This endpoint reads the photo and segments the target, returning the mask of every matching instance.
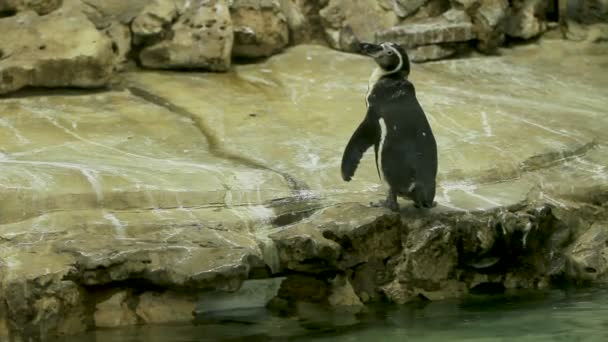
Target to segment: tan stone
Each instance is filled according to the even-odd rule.
[[[581,279],[587,281],[599,281],[608,279],[608,227],[605,222],[596,222],[583,234],[577,239],[569,249],[568,256],[570,277],[574,279]]]
[[[508,17],[505,30],[506,34],[513,37],[528,39],[535,37],[543,33],[547,28],[547,24],[544,17],[544,12],[548,5],[548,0],[518,0],[513,5],[512,13]]]
[[[354,41],[374,41],[374,33],[385,30],[395,25],[398,19],[396,14],[393,11],[384,9],[376,0],[330,0],[327,6],[323,8],[320,12],[327,39],[330,45],[335,48],[345,50],[352,50],[350,44]]]
[[[62,8],[44,16],[39,16],[32,12],[21,12],[15,16],[0,20],[0,29],[3,33],[0,39],[0,94],[17,90],[27,86],[46,87],[99,87],[107,84],[111,76],[114,59],[110,40],[98,31],[83,13],[66,8]]]
[[[423,45],[427,45],[441,43],[462,42],[474,39],[476,38],[472,23],[466,12],[455,10],[451,10],[438,17],[412,22],[408,22],[377,33],[376,40],[381,41],[391,41],[402,45],[409,48]]]
[[[278,0],[265,0],[261,1],[245,0],[233,0],[230,6],[230,13],[233,25],[234,33],[234,42],[232,52],[233,56],[244,57],[265,57],[276,53],[284,49],[289,42],[289,27]]]
[[[149,68],[174,69],[204,69],[214,71],[227,71],[230,67],[233,42],[233,28],[228,7],[226,0],[197,0],[187,3],[177,21],[172,24],[170,31],[167,31],[168,23],[178,13],[176,8],[167,9],[161,16],[154,16],[154,25],[138,24],[138,17],[134,21],[132,25],[136,41],[146,38],[160,41],[144,48],[141,52],[139,57],[142,65]],[[160,25],[155,25],[160,21]],[[141,31],[138,27],[142,27]]]
[[[361,301],[355,292],[350,282],[346,277],[338,275],[331,282],[330,293],[328,297],[329,304],[333,306],[359,306],[363,305]]]
[[[143,322],[151,324],[178,322],[187,322],[193,320],[193,314],[196,304],[196,297],[190,297],[166,292],[161,294],[159,293],[146,292],[139,297],[139,302],[136,311],[137,315]]]
[[[94,315],[95,326],[99,328],[103,327],[107,328],[125,326],[138,324],[137,317],[133,309],[128,306],[127,299],[127,291],[122,291],[117,293],[116,293],[104,301],[97,304]]]

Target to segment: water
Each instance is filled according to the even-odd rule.
[[[422,302],[403,306],[389,305],[372,306],[362,312],[357,313],[346,310],[330,311],[311,306],[302,307],[298,318],[277,318],[264,309],[242,310],[204,315],[198,318],[196,324],[182,325],[144,326],[110,330],[101,330],[62,340],[69,342],[85,342],[104,341],[124,342],[251,341],[282,340],[309,341],[519,341],[608,341],[608,289],[558,290],[542,292],[519,292],[506,295],[477,295],[458,300],[435,302]]]

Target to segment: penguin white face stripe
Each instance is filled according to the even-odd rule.
[[[382,117],[378,120],[381,129],[381,133],[379,145],[378,150],[378,167],[380,171],[379,173],[382,181],[383,180],[384,180],[382,164],[382,153],[387,133],[387,127],[385,122],[383,118]]]
[[[377,81],[383,76],[388,75],[394,73],[398,71],[402,68],[403,64],[403,58],[401,54],[391,45],[386,43],[381,44],[384,50],[389,49],[399,58],[399,62],[395,69],[391,70],[392,71],[387,71],[379,67],[374,70],[368,82],[368,88],[365,99],[367,107],[369,107],[369,97]]]
[[[384,42],[381,46],[385,49],[389,49],[398,57],[399,61],[399,62],[396,68],[391,71],[386,72],[386,74],[391,74],[401,70],[401,69],[403,65],[403,59],[402,55],[398,52],[399,51],[392,46],[392,45],[385,43]]]

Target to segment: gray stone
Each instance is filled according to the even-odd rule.
[[[177,14],[177,8],[165,7],[158,11],[159,15],[148,15],[144,13],[140,22],[137,17],[132,25],[136,43],[155,41],[160,41],[144,47],[139,56],[141,63],[144,67],[166,69],[198,68],[214,71],[225,71],[230,68],[233,42],[233,29],[227,2],[223,0],[197,0],[188,3],[175,23],[170,24]]]
[[[283,50],[289,42],[289,27],[283,11],[278,0],[265,0],[261,1],[245,0],[233,0],[230,6],[230,13],[234,29],[234,42],[232,50],[233,56],[244,57],[267,57]]]
[[[81,12],[65,7],[42,16],[30,11],[21,12],[12,17],[0,19],[0,31],[4,33],[0,38],[0,94],[17,90],[27,86],[44,87],[75,87],[92,88],[106,85],[112,75],[114,59],[110,40],[96,29],[94,25]]]
[[[440,43],[461,42],[471,40],[476,38],[472,23],[465,12],[452,10],[445,13],[440,17],[432,18],[422,21],[412,22],[397,26],[378,33],[376,36],[376,41],[391,41],[402,45],[408,48],[423,45],[427,45]]]
[[[321,7],[326,5],[323,1],[311,0],[280,0],[281,8],[286,18],[290,33],[290,42],[293,44],[312,43],[311,42],[326,44],[324,29],[321,23],[321,18],[319,14]]]

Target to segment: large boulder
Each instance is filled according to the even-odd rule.
[[[297,44],[315,42],[325,43],[325,36],[319,12],[323,1],[311,0],[280,0],[281,8],[286,18],[290,33],[290,43]]]
[[[0,29],[3,33],[0,37],[0,94],[17,90],[27,86],[46,87],[82,87],[87,88],[103,86],[108,83],[113,71],[114,55],[111,41],[92,24],[83,13],[68,7],[64,7],[42,17],[31,11],[25,11],[11,17],[0,19]]]
[[[488,0],[479,2],[479,5],[469,10],[474,26],[474,28],[478,41],[477,48],[481,51],[491,53],[495,51],[499,46],[503,44],[505,39],[504,28],[504,24],[508,14],[509,6],[508,0]]]
[[[132,24],[132,28],[135,43],[144,46],[139,55],[140,62],[144,67],[166,69],[188,69],[197,68],[215,71],[225,71],[230,68],[233,42],[233,29],[227,1],[223,0],[203,1],[205,0],[189,1],[179,7],[174,1],[164,0],[157,0],[146,7],[142,13],[135,18]]]
[[[539,35],[546,31],[547,25],[545,14],[549,1],[547,0],[517,0],[512,3],[511,12],[506,22],[505,31],[508,36],[525,39],[530,39]]]
[[[381,41],[391,41],[400,44],[405,47],[409,48],[418,46],[445,43],[462,42],[475,39],[475,33],[472,22],[468,16],[464,11],[454,10],[450,10],[440,16],[419,21],[405,23],[380,32],[376,36],[376,40]]]
[[[233,56],[242,57],[266,57],[281,51],[289,42],[289,29],[286,18],[281,8],[281,3],[277,0],[265,0],[261,1],[253,0],[233,0],[230,6],[230,12],[232,20],[234,32],[234,42],[232,52]]]
[[[320,13],[328,42],[332,47],[348,51],[352,49],[352,43],[356,41],[373,41],[376,32],[383,31],[394,26],[398,21],[397,15],[390,9],[383,7],[377,0],[330,0],[327,6],[322,9]]]
[[[567,254],[569,263],[568,269],[570,278],[575,279],[592,282],[601,281],[605,282],[608,278],[608,229],[607,222],[596,222],[582,235],[577,240],[570,248]]]

